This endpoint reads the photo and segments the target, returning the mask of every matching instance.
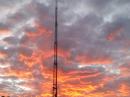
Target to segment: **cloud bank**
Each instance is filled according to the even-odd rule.
[[[58,64],[58,85],[59,97],[129,97],[130,85],[129,79],[130,79],[129,61],[130,57],[129,45],[130,35],[129,31],[130,19],[129,15],[130,7],[130,0],[110,0],[106,1],[102,0],[59,0],[58,5]],[[16,97],[25,95],[29,97],[33,96],[44,97],[52,97],[52,78],[53,52],[54,30],[54,8],[55,4],[54,0],[0,0],[0,9],[1,13],[0,18],[0,88],[0,95],[9,95],[12,97]]]

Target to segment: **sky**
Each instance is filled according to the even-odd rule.
[[[130,41],[130,0],[58,0],[58,97],[130,97]],[[53,64],[54,52],[53,52],[55,16],[55,0],[0,0],[0,65],[0,96],[21,97],[52,97],[53,75]]]

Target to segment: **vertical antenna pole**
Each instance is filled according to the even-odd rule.
[[[57,60],[58,54],[57,56],[58,50],[57,49],[58,45],[58,41],[57,37],[58,39],[57,34],[58,28],[57,15],[58,6],[57,2],[58,4],[57,0],[55,0],[55,26],[54,39],[54,59],[53,72],[53,97],[57,97],[57,72],[58,74],[57,70],[58,66],[57,67],[58,63]]]

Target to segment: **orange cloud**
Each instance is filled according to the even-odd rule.
[[[130,85],[128,84],[121,84],[118,90],[120,96],[123,97],[128,97],[130,93]]]
[[[118,28],[117,28],[113,31],[109,32],[108,37],[107,35],[107,40],[111,41],[114,40],[115,40],[115,38],[119,36],[121,33],[122,31],[123,33],[123,29],[124,28],[120,27]]]
[[[3,59],[7,57],[7,53],[2,51],[0,51],[0,59]]]
[[[76,59],[79,63],[84,64],[111,64],[112,62],[112,58],[111,58],[108,56],[101,56],[95,57],[82,55],[79,55],[79,57],[78,55]]]
[[[9,29],[1,29],[0,27],[0,35],[4,35],[9,34],[11,33]]]
[[[103,90],[110,81],[115,81],[113,80],[117,77],[115,76],[110,76],[106,77],[106,76],[101,73],[103,72],[98,71],[90,70],[92,71],[82,70],[78,70],[78,67],[77,69],[66,72],[62,71],[59,67],[58,72],[58,95],[61,97],[117,97],[117,93],[118,93],[123,96],[129,96],[129,90],[130,92],[129,86],[124,83],[120,85],[118,89],[116,91],[108,90]],[[41,49],[37,47],[33,49],[32,54],[28,55],[26,53],[20,52],[18,54],[18,61],[20,61],[24,63],[23,65],[27,65],[26,66],[25,70],[19,70],[11,68],[6,69],[6,72],[1,73],[5,76],[12,76],[16,77],[20,79],[29,80],[33,80],[31,81],[23,84],[23,86],[33,88],[31,89],[37,90],[33,92],[36,93],[36,97],[52,97],[53,75],[53,68],[49,68],[44,62],[50,58],[52,58],[53,60],[54,52],[52,48],[50,48],[47,50]],[[78,55],[75,60],[77,62],[81,64],[89,64],[91,65],[96,64],[100,64],[100,65],[104,64],[108,65],[113,63],[113,59],[111,57],[107,56],[100,56],[96,57],[89,55]],[[37,31],[27,32],[26,34],[30,41],[32,42],[42,36],[50,40],[53,37],[52,32],[41,25],[37,23],[35,24],[36,30]],[[65,67],[70,61],[71,53],[68,51],[63,50],[65,49],[58,48],[58,57],[62,57],[65,62]],[[107,38],[109,40],[114,40],[119,33],[122,32],[122,28],[119,28],[109,34]],[[37,68],[38,66],[38,71],[43,79],[40,81],[37,80],[34,74],[38,72],[33,72],[36,66]],[[122,74],[124,77],[129,75],[129,70],[126,68],[121,68],[121,71],[125,73]],[[8,55],[4,52],[0,52],[0,58],[4,58]],[[0,30],[0,34],[1,33],[5,34],[10,32],[7,30]],[[8,94],[4,91],[3,90],[0,94],[5,96],[7,95],[11,95],[13,94]],[[33,97],[30,93],[29,96],[25,93],[24,97]],[[25,44],[24,44],[20,46],[25,46]],[[23,97],[23,95],[21,96],[17,96],[19,97]],[[51,67],[53,64],[52,62]],[[44,45],[47,46],[47,44]]]
[[[46,37],[50,37],[52,35],[52,31],[48,29],[47,29],[43,26],[36,22],[35,23],[35,27],[36,31],[27,32],[26,35],[31,38],[35,38],[41,36]]]

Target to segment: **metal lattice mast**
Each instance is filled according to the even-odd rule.
[[[53,97],[57,97],[58,93],[57,92],[58,88],[57,87],[57,75],[58,71],[57,73],[58,65],[58,61],[57,63],[58,59],[57,61],[58,53],[57,55],[58,51],[57,49],[58,45],[58,39],[57,35],[58,29],[58,25],[57,16],[58,6],[57,2],[58,4],[57,0],[55,0],[55,26],[54,39],[54,58],[53,71]]]

